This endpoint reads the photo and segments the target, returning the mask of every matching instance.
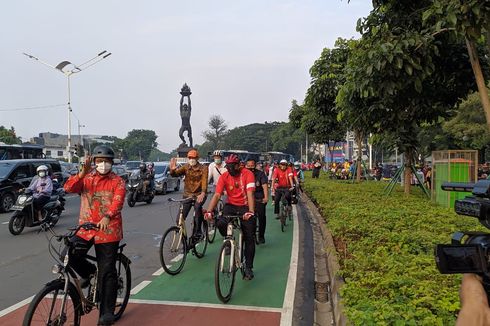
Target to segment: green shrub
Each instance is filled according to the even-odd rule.
[[[433,254],[435,243],[449,243],[452,233],[456,231],[485,230],[475,219],[459,216],[452,211],[435,205],[425,198],[421,191],[414,189],[412,195],[404,196],[401,187],[396,187],[394,192],[388,196],[383,195],[383,189],[388,184],[381,182],[365,182],[358,184],[329,180],[324,173],[318,180],[310,178],[311,174],[307,174],[306,191],[319,208],[334,238],[341,267],[340,273],[346,283],[341,292],[346,314],[349,320],[356,325],[447,325],[454,324],[459,307],[458,291],[461,275],[441,275],[436,268]]]

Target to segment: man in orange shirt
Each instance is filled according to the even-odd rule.
[[[271,188],[274,192],[274,214],[276,215],[276,219],[279,219],[279,203],[283,193],[286,198],[288,203],[289,210],[291,213],[292,209],[291,192],[293,185],[293,173],[288,167],[288,162],[284,159],[280,161],[279,168],[274,169]]]
[[[66,192],[76,193],[80,194],[81,202],[79,224],[90,222],[95,224],[99,227],[98,231],[94,229],[88,230],[80,229],[70,241],[77,243],[75,252],[71,252],[69,260],[71,265],[83,279],[82,287],[87,286],[91,276],[95,274],[95,266],[84,258],[87,252],[94,244],[96,254],[98,270],[98,284],[100,284],[100,310],[99,325],[112,325],[114,321],[114,315],[117,293],[117,281],[116,260],[119,243],[123,236],[121,211],[123,207],[125,195],[125,181],[111,170],[115,153],[109,146],[101,145],[94,148],[92,157],[87,156],[81,171],[68,179],[64,186]],[[96,166],[94,171],[91,167],[92,159]]]

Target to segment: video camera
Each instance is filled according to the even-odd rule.
[[[487,293],[490,293],[490,233],[480,232],[460,232],[453,233],[451,244],[437,244],[435,251],[435,258],[437,267],[442,274],[471,273],[475,273],[483,276],[484,287]],[[472,196],[466,196],[464,199],[456,200],[454,207],[456,214],[476,217],[483,226],[490,229],[490,180],[480,180],[476,184],[462,183],[444,183],[441,188],[446,191],[472,192]]]

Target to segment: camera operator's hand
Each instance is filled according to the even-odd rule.
[[[490,309],[488,305],[488,301],[485,290],[483,286],[481,277],[475,274],[464,274],[461,285],[460,292],[461,307],[456,324],[461,326],[466,325],[490,325]]]

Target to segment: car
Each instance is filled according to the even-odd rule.
[[[127,161],[125,164],[126,172],[127,170],[128,177],[130,177],[132,173],[137,172],[139,169],[139,165],[144,162],[140,161]]]
[[[156,193],[165,195],[169,190],[178,191],[180,188],[181,181],[180,177],[171,177],[170,172],[169,162],[154,162],[155,174],[155,191]]]
[[[112,171],[119,176],[126,182],[128,181],[128,174],[125,167],[122,165],[113,165],[112,167]]]
[[[49,173],[52,177],[63,181],[63,177],[60,163],[56,160],[52,159],[21,159],[19,160],[4,160],[0,161],[0,213],[9,211],[11,207],[15,202],[20,189],[28,187],[32,179],[36,174],[37,167],[41,165],[45,165],[49,168]]]

